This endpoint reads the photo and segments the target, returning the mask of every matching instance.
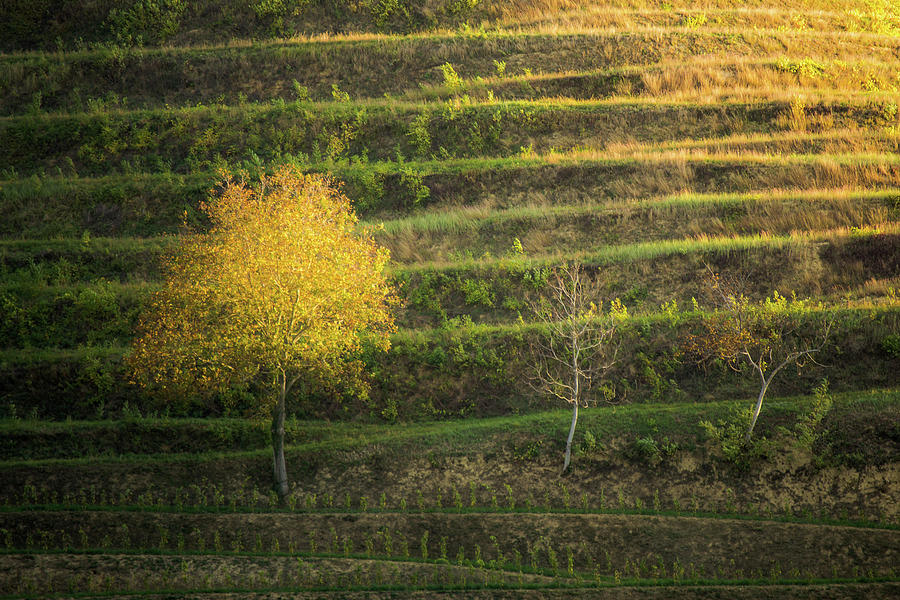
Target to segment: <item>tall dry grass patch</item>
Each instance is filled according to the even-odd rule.
[[[518,0],[511,3],[491,4],[487,11],[500,27],[547,31],[581,29],[634,29],[644,27],[683,28],[689,30],[721,30],[725,29],[764,30],[782,32],[824,32],[890,34],[896,25],[891,16],[876,10],[874,3],[863,0],[852,0],[838,3],[821,0],[812,0],[774,7],[771,2],[735,3],[730,0],[700,3],[680,1],[663,3],[638,1],[607,3],[583,3],[564,0]]]
[[[840,190],[807,190],[796,194],[785,189],[746,195],[708,195],[682,194],[645,200],[619,199],[595,204],[547,206],[533,205],[492,211],[481,208],[467,209],[388,222],[378,236],[380,242],[390,248],[395,261],[406,264],[423,261],[443,264],[459,260],[463,257],[502,256],[509,252],[513,240],[519,239],[530,256],[549,256],[564,252],[593,252],[608,245],[630,245],[653,241],[676,241],[680,239],[709,240],[746,236],[807,236],[819,232],[847,231],[869,227],[881,227],[889,217],[890,194]]]

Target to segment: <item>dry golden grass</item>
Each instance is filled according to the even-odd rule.
[[[587,3],[564,0],[518,0],[510,3],[492,4],[488,12],[495,17],[494,25],[502,27],[544,31],[601,28],[631,30],[643,27],[661,27],[693,29],[714,29],[729,28],[757,30],[875,33],[893,33],[900,25],[900,18],[890,0],[829,2],[824,0],[812,0],[779,3],[767,2],[743,2],[738,5],[730,0],[699,2],[682,1],[661,3],[645,1]],[[878,8],[878,18],[873,18],[872,13]]]
[[[801,159],[815,160],[820,157],[828,164],[830,157],[871,157],[877,159],[880,154],[889,162],[895,162],[897,153],[900,148],[900,133],[890,131],[874,132],[863,130],[848,130],[828,131],[827,127],[822,127],[817,134],[803,131],[784,131],[771,134],[737,134],[725,136],[721,138],[699,139],[688,138],[657,143],[632,141],[622,142],[611,142],[603,147],[578,146],[569,150],[553,150],[535,155],[547,163],[556,164],[569,160],[602,160],[629,159],[645,161],[665,160],[677,164],[685,176],[691,176],[683,161],[708,159],[717,161],[752,162],[785,160],[794,157]]]
[[[766,134],[737,134],[714,138],[698,139],[691,138],[657,143],[642,143],[638,142],[614,143],[602,149],[579,148],[574,152],[579,157],[646,158],[654,154],[676,158],[680,157],[703,158],[739,157],[756,158],[775,155],[827,155],[897,153],[900,149],[900,134],[890,131],[874,131],[863,129],[845,129],[835,130],[828,127],[829,115],[812,118],[816,125],[817,133],[807,133],[805,130],[809,123],[804,114],[802,130],[792,130],[790,118],[786,118],[783,126],[789,130]]]
[[[891,198],[900,197],[900,192],[875,194],[848,190],[811,190],[801,193],[773,189],[765,193],[733,196],[705,195],[682,195],[638,201],[622,200],[593,204],[551,206],[536,204],[494,211],[481,207],[427,213],[420,216],[385,223],[384,229],[377,234],[379,242],[388,248],[395,262],[403,264],[426,262],[447,263],[464,257],[501,256],[509,252],[516,238],[531,256],[550,256],[562,253],[591,252],[607,246],[679,239],[708,240],[739,236],[804,236],[817,231],[853,231],[889,224]]]
[[[487,99],[543,98],[561,102],[567,100],[609,98],[620,100],[639,98],[663,102],[684,101],[711,103],[734,101],[787,100],[801,94],[810,99],[846,99],[877,96],[880,92],[887,101],[896,95],[900,81],[898,62],[847,61],[824,59],[818,60],[811,57],[790,58],[782,54],[766,57],[749,56],[732,53],[716,53],[678,59],[669,59],[646,65],[635,65],[587,71],[559,71],[527,74],[475,74],[464,80],[462,88],[452,88],[437,84],[409,90],[398,99],[410,101],[444,99],[464,92],[471,100],[483,102]]]
[[[582,249],[568,251],[555,247],[550,254],[541,254],[527,249],[526,259],[532,264],[550,264],[573,259],[588,264],[621,264],[667,256],[713,253],[731,253],[770,249],[786,249],[800,254],[813,251],[815,246],[820,244],[840,242],[849,238],[869,236],[877,234],[900,235],[900,224],[894,221],[865,227],[841,227],[825,230],[791,232],[784,234],[773,234],[766,232],[744,235],[733,234],[719,235],[701,233],[694,236],[674,239],[664,239],[627,244],[599,245],[589,250]],[[401,266],[404,272],[428,271],[436,269],[478,266],[491,268],[507,263],[522,260],[502,253],[463,254],[456,252],[448,257]],[[845,279],[864,279],[865,267],[860,265],[860,272],[846,275]],[[811,283],[816,285],[814,268],[805,276],[813,278]],[[794,263],[789,263],[788,268],[796,269]]]

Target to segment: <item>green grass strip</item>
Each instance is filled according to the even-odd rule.
[[[797,165],[854,166],[875,166],[900,164],[900,154],[886,153],[881,154],[860,152],[775,155],[734,155],[721,153],[699,157],[687,155],[674,158],[663,155],[650,155],[639,158],[597,156],[598,152],[573,150],[530,156],[459,158],[441,160],[409,160],[402,164],[392,161],[372,161],[365,164],[350,164],[345,160],[304,164],[303,169],[315,172],[330,172],[339,178],[346,176],[357,176],[368,173],[397,174],[403,167],[424,177],[431,175],[453,175],[501,170],[538,169],[545,167],[639,167],[645,164],[669,164],[677,162],[689,165],[711,165],[741,167],[749,164],[779,166]],[[194,185],[206,181],[211,185],[218,179],[214,172],[204,171],[187,174],[165,173],[136,173],[132,175],[111,174],[94,177],[29,177],[0,180],[0,191],[11,194],[13,198],[23,197],[26,190],[55,185],[60,189],[88,185],[123,183],[136,179],[147,184],[175,182]],[[277,169],[277,161],[266,170]]]
[[[518,432],[541,435],[556,436],[567,427],[569,416],[567,408],[521,415],[450,421],[385,424],[362,424],[333,422],[326,425],[335,432],[330,438],[302,444],[287,444],[287,450],[292,453],[316,453],[332,451],[343,451],[375,444],[396,448],[413,441],[426,449],[450,444],[451,449],[463,452],[489,435],[509,435]],[[584,426],[597,427],[602,436],[609,432],[646,434],[652,430],[647,424],[651,419],[661,434],[680,432],[699,436],[701,431],[697,423],[700,419],[724,415],[737,406],[744,407],[745,400],[695,404],[637,404],[587,409],[582,417]],[[270,447],[246,451],[169,454],[157,454],[5,461],[0,462],[0,469],[12,468],[78,465],[196,463],[225,459],[236,460],[269,457]],[[834,394],[835,409],[858,402],[867,403],[876,408],[896,406],[900,401],[900,389]],[[771,398],[766,404],[768,410],[784,409],[795,412],[812,397]],[[313,422],[315,427],[322,427],[322,422]]]

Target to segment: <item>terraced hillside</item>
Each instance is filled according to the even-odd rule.
[[[895,0],[712,1],[412,0],[344,1],[15,0],[0,7],[0,529],[0,595],[15,597],[282,597],[891,598],[900,595],[900,378],[900,158],[900,7]],[[281,164],[333,175],[392,258],[390,270],[404,300],[389,353],[363,352],[372,392],[364,399],[338,388],[295,399],[287,436],[292,493],[283,503],[269,493],[268,426],[247,389],[215,401],[189,397],[168,405],[129,384],[122,365],[138,316],[160,281],[160,258],[187,226],[206,227],[200,205],[227,170],[254,177]],[[709,314],[700,288],[706,267],[745,279],[752,299],[795,294],[835,320],[829,345],[814,365],[784,373],[773,383],[752,450],[735,455],[709,433],[748,405],[759,384],[721,364],[700,370],[682,350]],[[529,343],[544,331],[527,307],[568,260],[584,263],[604,307],[619,299],[620,359],[605,377],[613,405],[588,409],[579,423],[572,471],[558,475],[569,413],[528,386]]]

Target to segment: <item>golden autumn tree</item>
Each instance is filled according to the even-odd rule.
[[[297,381],[332,381],[341,375],[360,345],[362,335],[371,336],[379,347],[387,349],[393,325],[391,309],[396,297],[384,273],[389,253],[376,245],[369,233],[358,231],[358,223],[348,199],[325,176],[304,174],[286,167],[252,185],[226,177],[217,193],[201,207],[212,223],[208,232],[182,236],[179,246],[164,260],[165,283],[140,320],[138,333],[128,360],[135,383],[175,396],[186,391],[212,393],[254,380],[263,380],[273,393],[263,401],[271,403],[275,490],[282,497],[288,493],[284,448],[286,401]]]

